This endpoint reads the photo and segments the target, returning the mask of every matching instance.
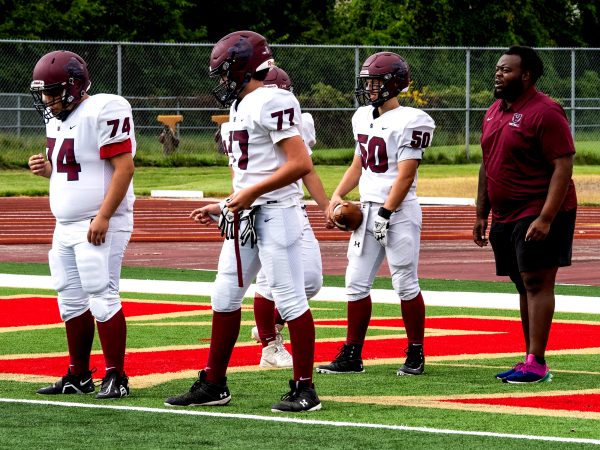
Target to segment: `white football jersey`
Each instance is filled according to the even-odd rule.
[[[312,154],[312,149],[316,143],[316,135],[314,123],[314,119],[310,113],[301,113],[302,121],[301,134],[305,144],[308,148],[309,152],[309,155]]]
[[[92,219],[98,212],[108,190],[114,170],[108,159],[102,159],[111,151],[103,148],[108,145],[123,142],[126,147],[130,144],[132,155],[135,156],[136,144],[131,107],[127,100],[120,96],[109,94],[97,94],[86,98],[63,122],[53,117],[46,126],[47,143],[46,154],[53,167],[50,179],[50,204],[52,212],[58,222],[66,223]],[[135,198],[133,192],[133,185],[131,182],[126,195],[110,220],[110,230],[132,231],[133,227],[133,205]]]
[[[286,155],[276,144],[283,139],[299,135],[302,128],[302,121],[300,107],[297,100],[291,92],[279,88],[260,87],[245,96],[241,102],[234,102],[230,110],[229,122],[222,124],[222,135],[234,174],[233,181],[234,192],[254,185],[269,177],[287,161]],[[270,192],[256,199],[253,205],[260,205],[270,201],[281,200],[303,194],[299,181]]]
[[[398,163],[403,160],[414,159],[422,159],[424,149],[430,145],[435,127],[433,119],[426,113],[418,109],[402,106],[386,112],[378,118],[374,118],[373,113],[375,108],[371,106],[359,107],[353,116],[352,121],[353,132],[356,143],[355,154],[361,158],[363,168],[359,184],[359,189],[361,201],[368,202],[384,203],[398,174]],[[404,201],[416,200],[416,177]]]

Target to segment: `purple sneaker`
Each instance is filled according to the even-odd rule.
[[[509,376],[521,370],[525,364],[525,362],[520,362],[516,364],[510,369],[496,374],[495,377],[500,380],[503,380]]]
[[[529,354],[524,365],[519,370],[503,379],[501,380],[504,382],[514,384],[548,382],[552,381],[552,376],[546,364],[542,365],[536,362],[534,354]]]

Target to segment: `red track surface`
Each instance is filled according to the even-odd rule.
[[[124,259],[125,266],[144,266],[189,269],[216,270],[222,240],[216,226],[204,227],[194,223],[188,217],[189,212],[204,202],[184,200],[137,199],[135,215],[135,229]],[[471,241],[471,229],[475,213],[473,207],[427,206],[423,208],[423,226],[419,270],[419,276],[423,278],[494,281],[507,281],[506,277],[496,277],[492,247],[479,248]],[[54,225],[47,198],[0,198],[0,262],[31,262],[46,263]],[[578,212],[576,234],[573,249],[573,265],[559,270],[557,282],[600,285],[600,208],[581,207]],[[325,229],[321,213],[313,206],[308,206],[309,217],[319,241],[322,257],[324,275],[341,275],[345,273],[347,262],[346,255],[349,233]],[[384,262],[378,272],[379,276],[389,276],[389,269]]]
[[[132,242],[215,242],[221,240],[218,228],[211,226],[200,226],[188,218],[189,212],[205,202],[185,200],[170,200],[140,198],[135,203],[135,224]],[[54,220],[49,208],[48,197],[14,197],[0,199],[0,244],[44,244],[51,243]],[[422,240],[470,240],[472,227],[475,214],[474,207],[456,206],[423,206]],[[576,238],[595,239],[600,238],[600,208],[579,207],[576,228]],[[325,229],[323,216],[315,206],[309,206],[307,210],[317,238],[321,241],[347,241],[349,234],[342,231]]]

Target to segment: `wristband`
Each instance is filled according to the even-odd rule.
[[[378,211],[378,215],[387,220],[389,220],[391,216],[392,213],[393,212],[387,209],[382,206],[383,207],[380,207]]]

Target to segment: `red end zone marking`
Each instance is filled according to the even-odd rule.
[[[455,403],[493,405],[557,410],[561,410],[591,412],[600,412],[600,394],[583,394],[581,395],[559,395],[531,397],[514,397],[467,399],[449,399],[439,400],[442,402]]]
[[[425,340],[426,356],[436,356],[473,355],[484,353],[513,353],[522,351],[522,342],[520,321],[473,318],[427,318],[426,327],[430,330],[463,330],[472,332],[465,335],[456,335],[428,336]],[[126,358],[126,368],[128,375],[135,376],[191,370],[198,370],[207,360],[208,347],[199,349],[175,349],[156,351],[128,351]],[[554,322],[549,349],[578,349],[600,347],[600,325]],[[65,356],[13,359],[3,359],[0,365],[0,373],[16,373],[59,376],[63,375],[69,359]],[[380,359],[402,359],[404,355],[403,350],[407,344],[404,338],[386,338],[367,342],[362,353],[365,361]],[[259,360],[261,350],[259,345],[238,345],[234,350],[229,367],[244,366],[255,366]],[[315,361],[331,361],[335,356],[344,340],[331,342],[317,342],[315,349]],[[374,319],[371,324],[394,327],[402,325],[399,319]],[[102,355],[93,355],[91,364],[99,369],[105,366]],[[345,325],[345,321],[317,321],[318,327],[328,324]],[[205,329],[206,336],[197,335],[191,343],[198,343],[202,338],[210,336]],[[495,332],[493,336],[478,336],[478,331]],[[373,328],[369,333],[372,337],[378,332]],[[167,307],[188,305],[163,305]]]
[[[56,298],[46,297],[27,297],[21,298],[0,299],[0,306],[2,310],[2,315],[0,315],[0,328],[10,327],[44,325],[55,324],[61,322]],[[125,316],[130,317],[159,314],[190,311],[203,311],[211,309],[210,305],[188,304],[190,305],[165,303],[151,303],[123,300],[122,303]]]

